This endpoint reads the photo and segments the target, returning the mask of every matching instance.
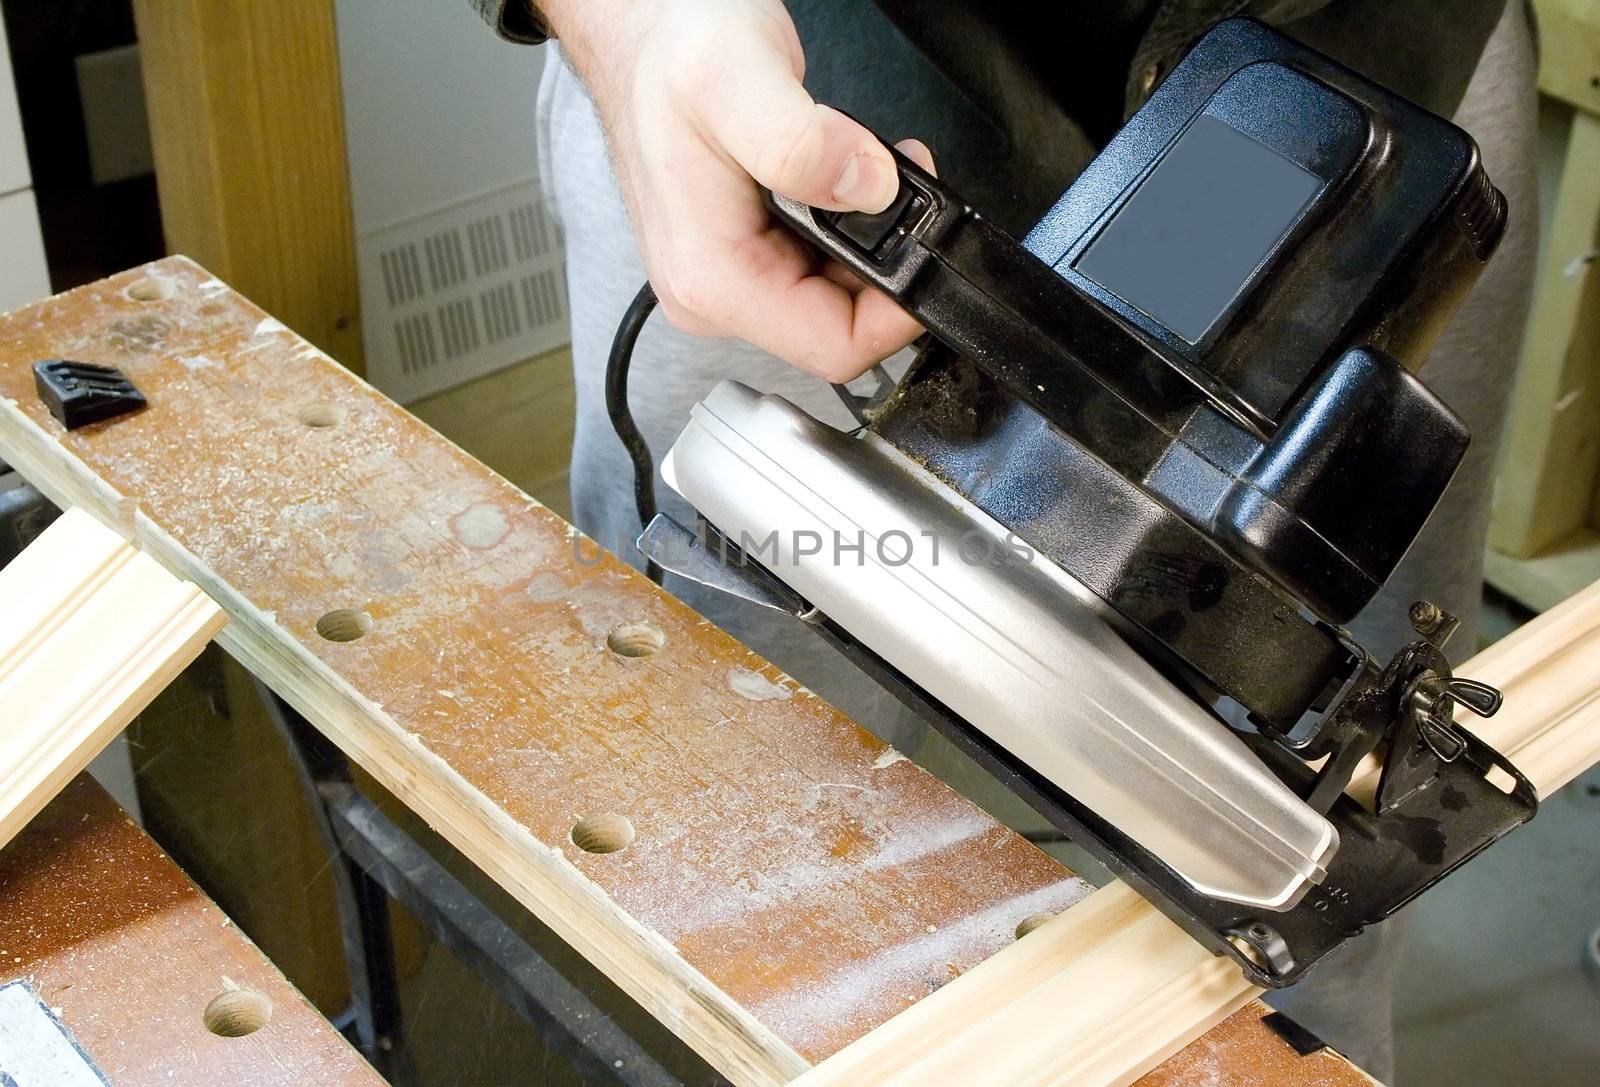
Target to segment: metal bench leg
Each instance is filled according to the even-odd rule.
[[[343,753],[257,679],[255,685],[273,725],[284,740],[310,804],[313,820],[330,859],[351,991],[354,1044],[381,1073],[393,1080],[402,1070],[403,1022],[399,1005],[387,892],[344,850],[330,818],[328,798],[354,788],[350,767]]]
[[[389,896],[405,907],[436,939],[537,1031],[551,1053],[560,1055],[589,1082],[617,1083],[630,1087],[681,1087],[681,1082],[592,1001],[356,788],[346,758],[331,742],[258,680],[257,685],[272,721],[290,746],[335,868],[344,941],[349,962],[359,1045],[380,1070],[395,1079],[387,1065],[399,1045],[401,1028],[387,910]],[[710,1086],[727,1083],[707,1066],[694,1082]]]

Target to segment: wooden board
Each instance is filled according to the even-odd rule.
[[[227,620],[223,612],[192,584],[181,581],[82,510],[68,510],[15,559],[0,569],[0,706],[6,707],[0,725],[0,846],[6,843],[188,664]]]
[[[1540,123],[1561,126],[1554,205],[1549,214],[1532,308],[1500,462],[1485,568],[1486,581],[1536,612],[1550,607],[1600,576],[1600,496],[1593,488],[1600,466],[1600,404],[1595,391],[1600,345],[1600,276],[1595,276],[1593,255],[1600,249],[1600,80],[1600,0],[1535,0],[1540,42],[1539,86],[1541,93],[1571,109],[1546,103]]]
[[[1483,576],[1487,583],[1534,612],[1542,612],[1555,606],[1600,577],[1600,533],[1583,527],[1532,558],[1518,559],[1492,548],[1486,550]]]
[[[90,778],[76,778],[0,856],[0,985],[23,978],[69,1030],[84,1051],[117,1087],[211,1087],[216,1084],[293,1085],[311,1084],[374,1087],[383,1081]],[[229,991],[261,994],[271,1006],[266,1022],[248,1035],[224,1038],[206,1025],[226,1026],[212,1002]],[[236,1009],[234,1030],[250,1025]],[[248,1014],[258,1003],[235,996]]]
[[[1600,116],[1600,0],[1534,0],[1539,36],[1540,61],[1539,72],[1539,88],[1542,93],[1565,101],[1596,116]]]
[[[0,318],[0,455],[56,499],[71,499],[132,533],[150,553],[218,598],[233,618],[220,640],[530,909],[738,1083],[781,1083],[1010,944],[1020,920],[1069,907],[1089,891],[1085,884],[623,566],[596,554],[564,523],[476,463],[190,262],[172,259]],[[143,414],[65,435],[35,402],[27,367],[34,358],[65,355],[123,366],[151,400]],[[1283,1057],[1282,1042],[1230,1051],[1217,1083],[1255,1083],[1253,1070]]]
[[[1579,110],[1572,113],[1556,197],[1540,256],[1528,326],[1499,461],[1491,512],[1490,547],[1514,558],[1532,558],[1585,526],[1590,516],[1600,472],[1600,280],[1594,255],[1600,247],[1600,116]]]
[[[1211,955],[1123,884],[1112,884],[800,1077],[795,1087],[930,1087],[954,1081],[973,1087],[1023,1087],[1052,1084],[1104,1087],[1129,1084],[1259,994],[1230,964]],[[1461,711],[1461,722],[1506,754],[1546,797],[1600,759],[1600,587],[1600,582],[1518,630],[1462,666],[1461,673],[1501,688],[1507,703],[1496,717],[1482,722]],[[1359,769],[1350,791],[1358,794],[1376,789],[1376,767]]]
[[[134,0],[163,227],[169,251],[191,254],[268,307],[345,365],[362,373],[363,361],[355,239],[349,188],[333,0]]]

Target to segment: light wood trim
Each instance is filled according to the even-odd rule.
[[[1120,881],[1102,889],[798,1078],[792,1087],[891,1087],[960,1083],[969,1087],[988,1085],[1127,1083],[1153,1068],[1256,995],[1231,961],[1211,955]]]
[[[86,513],[70,509],[0,573],[0,758],[0,845],[4,845],[66,785],[195,656],[226,621],[223,612],[193,585],[179,580]]]
[[[1107,1087],[1130,1084],[1259,994],[1227,960],[1212,956],[1123,884],[1114,882],[810,1070],[793,1087],[932,1087],[953,1082],[972,1087]],[[1495,684],[1506,693],[1505,709],[1489,721],[1465,720],[1478,734],[1509,756],[1546,796],[1600,759],[1600,586],[1599,582],[1496,644],[1465,665],[1461,673]]]
[[[349,187],[333,0],[134,0],[164,232],[170,252],[188,254],[248,294],[327,353],[357,373],[364,372],[355,243]]]

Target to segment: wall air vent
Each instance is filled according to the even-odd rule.
[[[405,403],[497,370],[565,344],[569,336],[561,234],[545,207],[536,183],[532,179],[378,230],[358,239],[368,379],[396,400]]]

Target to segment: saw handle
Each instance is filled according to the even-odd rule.
[[[903,305],[911,301],[908,295],[948,227],[972,210],[959,196],[903,153],[891,148],[899,172],[900,188],[894,200],[881,213],[843,212],[820,209],[763,188],[764,199],[774,215],[798,236],[827,257],[840,261],[870,286],[879,289]]]

